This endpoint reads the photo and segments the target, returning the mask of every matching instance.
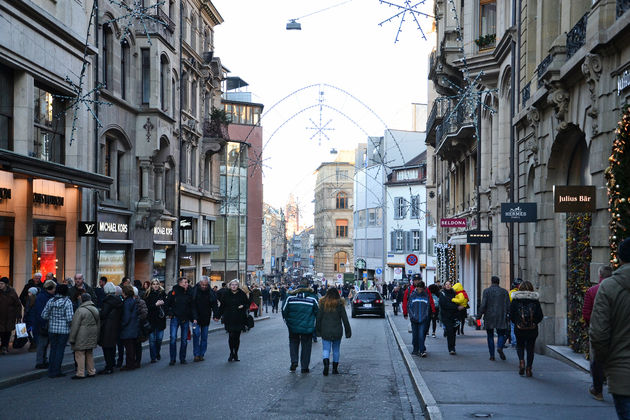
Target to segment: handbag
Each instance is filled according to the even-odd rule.
[[[254,319],[251,315],[248,315],[247,318],[247,327],[248,329],[252,329],[253,328],[255,324]]]
[[[12,349],[18,349],[23,348],[28,341],[28,336],[26,337],[17,337],[17,335],[14,339],[12,347],[14,348]]]
[[[15,332],[16,338],[28,338],[28,333],[27,328],[25,323],[16,323],[15,326]]]
[[[249,310],[251,312],[256,312],[258,309],[258,305],[254,302],[253,301],[250,305]]]

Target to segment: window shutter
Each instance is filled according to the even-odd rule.
[[[424,252],[424,243],[423,236],[424,232],[423,231],[419,231],[419,241],[420,239],[419,248],[419,252]]]
[[[396,251],[396,233],[397,232],[393,231],[391,232],[390,233],[390,249],[392,252]]]
[[[413,250],[413,239],[412,232],[408,231],[405,232],[406,242],[406,252],[409,252]]]
[[[395,197],[394,202],[394,207],[395,205],[394,211],[395,209],[394,215],[394,219],[399,219],[400,211],[400,197]]]

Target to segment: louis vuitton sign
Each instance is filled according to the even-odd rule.
[[[64,197],[58,196],[46,195],[48,194],[33,193],[33,204],[40,204],[58,206],[64,206]]]

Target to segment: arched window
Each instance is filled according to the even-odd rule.
[[[162,54],[161,58],[160,69],[160,99],[161,109],[166,112],[168,103],[167,99],[168,89],[168,74],[169,64],[166,56]]]
[[[343,192],[339,192],[336,196],[336,208],[339,209],[347,209],[348,207],[348,203],[347,194]]]
[[[334,254],[334,271],[337,272],[341,272],[345,271],[346,267],[346,265],[348,262],[348,255],[345,251],[340,251]]]
[[[109,25],[105,24],[103,27],[103,36],[102,47],[103,51],[102,58],[102,82],[107,89],[112,89],[111,83],[112,75],[113,77],[112,71],[113,43],[113,34],[111,29]]]
[[[121,96],[123,100],[127,98],[128,79],[130,60],[130,49],[128,41],[124,38],[121,42]]]
[[[348,220],[346,219],[337,219],[336,222],[336,237],[339,238],[347,238],[348,236]]]

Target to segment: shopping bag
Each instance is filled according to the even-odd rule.
[[[249,310],[251,312],[256,312],[258,309],[258,305],[254,302],[253,301],[250,305]]]
[[[16,337],[19,338],[27,338],[28,336],[27,328],[25,323],[16,323],[15,325]]]

